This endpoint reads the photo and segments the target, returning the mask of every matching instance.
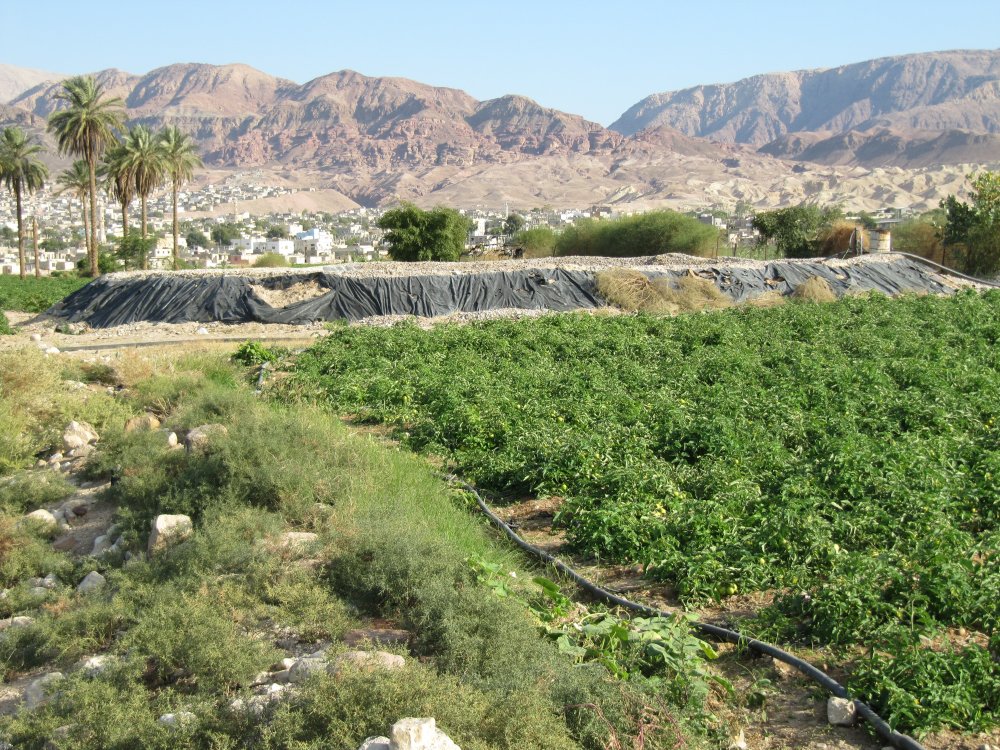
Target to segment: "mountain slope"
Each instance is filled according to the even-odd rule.
[[[29,89],[47,81],[57,81],[67,77],[62,74],[30,68],[23,68],[3,63],[0,63],[0,104],[5,103],[18,96]]]
[[[835,133],[879,127],[944,131],[956,129],[993,133],[1000,133],[1000,50],[926,53],[884,58],[834,68],[758,75],[733,83],[692,87],[681,91],[654,94],[635,104],[610,127],[628,136],[651,126],[668,125],[686,134],[721,141],[762,146],[789,132],[812,131]]]

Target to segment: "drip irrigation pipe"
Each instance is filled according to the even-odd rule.
[[[677,613],[661,610],[631,601],[600,587],[584,577],[562,561],[524,540],[501,518],[495,514],[475,488],[454,475],[445,475],[446,480],[472,494],[480,510],[515,544],[524,551],[546,562],[587,592],[596,598],[642,615],[654,617],[669,617]],[[733,643],[790,665],[839,698],[850,699],[846,689],[839,683],[820,669],[777,647],[745,636],[735,631],[708,623],[694,622],[691,626],[702,634],[717,640]],[[857,713],[870,724],[880,738],[899,750],[924,750],[923,746],[911,737],[894,731],[868,704],[858,699],[852,699]]]

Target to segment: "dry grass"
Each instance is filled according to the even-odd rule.
[[[827,256],[835,255],[844,252],[849,249],[851,236],[858,227],[855,223],[846,221],[837,221],[821,236],[820,254]],[[871,247],[871,239],[868,231],[861,229],[863,243],[865,248]]]
[[[837,300],[837,296],[827,281],[819,276],[812,276],[797,287],[795,289],[792,294],[793,298],[798,300],[819,303],[833,302]]]
[[[680,311],[680,306],[666,299],[656,285],[646,276],[638,271],[630,269],[614,269],[596,274],[597,290],[610,303],[626,311],[673,315]]]
[[[596,277],[599,293],[609,302],[617,307],[630,312],[642,312],[654,314],[674,315],[683,312],[723,309],[733,306],[733,301],[708,280],[692,274],[676,279],[661,277],[651,279],[635,269],[613,269],[598,273]]]
[[[701,277],[689,274],[673,282],[667,276],[654,280],[653,285],[663,298],[676,306],[682,311],[694,311],[722,309],[734,306],[732,299],[723,293],[710,281]]]
[[[776,290],[772,290],[747,300],[743,304],[750,307],[770,308],[782,305],[787,301],[786,297]]]

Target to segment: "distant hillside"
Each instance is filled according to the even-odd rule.
[[[931,131],[963,130],[976,133],[1000,133],[1000,50],[935,52],[883,58],[829,69],[757,75],[734,83],[701,86],[651,95],[631,107],[610,128],[628,136],[650,127],[668,125],[688,135],[706,137],[715,141],[763,146],[791,132],[823,132],[834,134],[883,128]]]
[[[6,103],[31,88],[46,81],[57,81],[66,77],[62,74],[40,70],[13,66],[8,64],[0,63],[0,104]]]

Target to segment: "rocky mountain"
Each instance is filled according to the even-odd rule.
[[[0,104],[4,104],[29,89],[47,81],[57,81],[66,77],[62,74],[41,70],[14,66],[0,62]]]
[[[513,94],[482,102],[459,90],[427,85],[406,79],[368,77],[353,71],[338,71],[299,85],[244,65],[175,64],[140,75],[112,69],[94,74],[109,95],[122,98],[129,121],[157,127],[175,123],[194,137],[213,179],[236,170],[256,173],[262,180],[310,188],[289,201],[302,207],[384,204],[399,200],[458,205],[577,206],[604,203],[685,208],[748,201],[764,207],[813,200],[842,202],[869,209],[887,205],[930,205],[962,185],[967,167],[939,167],[963,160],[986,163],[1000,134],[968,132],[963,137],[886,125],[851,131],[788,132],[788,126],[759,154],[754,140],[748,144],[705,137],[643,115],[644,126],[629,135]],[[70,161],[56,154],[54,142],[45,131],[46,118],[59,106],[57,83],[41,82],[22,91],[0,110],[0,126],[16,121],[48,145],[50,168],[59,169]],[[983,114],[991,110],[990,81],[963,73],[962,84],[950,77],[948,86],[966,89]],[[819,122],[801,106],[821,97],[803,83],[787,83],[800,74],[785,74],[786,90],[798,90],[799,114],[783,116],[791,123],[813,126]],[[926,122],[945,102],[918,91],[911,97]],[[927,167],[920,178],[884,165]],[[823,162],[825,166],[800,166],[806,160]],[[952,53],[970,58],[993,53]],[[745,92],[739,96],[758,110]]]
[[[734,83],[698,86],[688,89],[651,95],[632,106],[610,128],[628,136],[651,127],[667,125],[689,135],[762,147],[790,133],[817,132],[831,136],[852,131],[867,132],[888,129],[900,131],[967,131],[973,133],[1000,133],[1000,50],[925,53],[883,58],[829,69],[757,75]]]

